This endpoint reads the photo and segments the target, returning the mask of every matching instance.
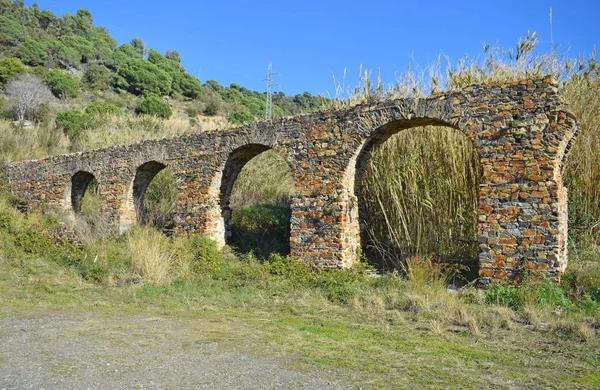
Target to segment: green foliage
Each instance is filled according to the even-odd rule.
[[[215,80],[209,80],[206,82],[206,86],[210,88],[216,92],[223,90],[223,87]]]
[[[173,212],[176,206],[178,191],[176,180],[169,169],[162,169],[152,180],[148,186],[144,199],[144,215],[145,219],[144,223],[155,227],[159,229],[163,229],[172,227],[174,223],[173,218]]]
[[[52,27],[56,27],[59,23],[59,20],[54,13],[48,10],[42,10],[41,12],[36,14],[40,27],[44,30],[48,30]]]
[[[20,46],[19,51],[19,58],[26,64],[32,66],[36,66],[44,64],[47,58],[47,54],[46,47],[44,44],[34,40],[27,40]]]
[[[92,128],[97,125],[102,121],[104,116],[111,115],[124,115],[124,113],[119,107],[114,104],[109,102],[97,101],[86,107],[85,112],[75,109],[65,111],[57,113],[56,123],[57,127],[63,129],[70,139],[74,140],[86,129]]]
[[[117,73],[119,77],[118,86],[126,90],[131,93],[138,95],[143,94],[145,95],[154,94],[161,96],[169,95],[172,90],[172,77],[152,63],[142,59],[133,59],[127,61],[118,68]]]
[[[521,309],[524,303],[523,296],[520,289],[515,287],[498,286],[494,286],[486,291],[486,303],[507,306],[513,309]]]
[[[178,61],[174,61],[167,58],[162,55],[156,51],[151,48],[148,52],[148,61],[152,63],[161,69],[168,73],[184,72],[184,68]]]
[[[243,208],[238,208],[234,210],[232,220],[232,234],[231,245],[235,247],[243,253],[253,251],[255,255],[261,258],[265,258],[272,253],[277,253],[285,255],[289,252],[289,246],[290,224],[291,213],[289,205],[267,205],[259,205]]]
[[[210,116],[214,116],[218,114],[219,110],[219,106],[216,102],[212,101],[211,101],[207,103],[203,111],[204,115]]]
[[[130,44],[126,43],[127,44],[123,44],[116,49],[115,50],[113,56],[114,56],[114,60],[117,66],[125,63],[130,60],[135,59],[143,59],[142,55]]]
[[[85,109],[85,113],[92,116],[115,115],[124,115],[123,110],[115,104],[110,102],[102,101],[96,101],[91,104]]]
[[[571,265],[561,279],[561,286],[573,300],[580,300],[586,297],[599,303],[600,303],[600,261],[581,261]]]
[[[15,244],[23,250],[24,252],[29,254],[34,253],[39,253],[43,249],[50,245],[50,241],[47,235],[43,232],[38,231],[31,229],[23,230],[16,233],[14,239]]]
[[[87,126],[88,120],[87,116],[79,110],[75,109],[71,109],[57,114],[56,123],[57,127],[64,129],[65,133],[72,139],[76,138]]]
[[[533,290],[537,307],[541,309],[567,309],[572,308],[573,304],[565,295],[564,291],[553,280],[545,279],[533,287]]]
[[[23,63],[19,59],[15,58],[2,58],[0,61],[0,84],[4,84],[11,78],[25,73],[26,69]]]
[[[79,81],[72,76],[68,73],[56,69],[52,69],[46,74],[45,79],[46,84],[49,86],[52,92],[55,96],[59,98],[72,97],[76,97],[79,92]]]
[[[238,124],[242,124],[249,123],[254,121],[254,117],[249,113],[247,111],[241,110],[235,110],[237,111],[233,111],[228,115],[228,119],[231,123]]]
[[[520,287],[494,286],[486,291],[486,302],[489,304],[495,304],[509,307],[515,310],[522,309],[525,305],[529,304],[543,310],[567,310],[573,308],[573,304],[565,295],[564,291],[553,281],[548,279],[544,279],[536,283],[530,282],[526,282]]]
[[[98,63],[94,63],[87,67],[82,79],[83,83],[89,88],[93,90],[100,90],[102,91],[110,89],[114,79],[114,73],[104,66]]]
[[[163,101],[160,97],[152,95],[146,97],[141,101],[137,105],[135,110],[137,114],[142,114],[151,115],[167,119],[173,114],[168,104]]]
[[[173,80],[173,91],[182,94],[182,95],[192,99],[195,99],[201,96],[202,92],[202,87],[200,82],[197,78],[186,73],[181,72],[171,73]]]
[[[27,31],[26,27],[22,25],[18,22],[5,16],[0,16],[0,43],[6,44],[12,46],[17,46],[21,42],[25,41],[27,37]]]
[[[58,59],[61,66],[66,67],[72,66],[78,68],[82,63],[86,63],[95,57],[96,52],[92,44],[84,37],[70,33],[60,37],[56,44],[56,50],[58,54]]]
[[[166,54],[165,55],[166,58],[172,61],[179,63],[181,62],[181,58],[178,51],[174,50],[167,50]]]

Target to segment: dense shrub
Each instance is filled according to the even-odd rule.
[[[156,96],[148,96],[138,103],[135,110],[137,114],[141,114],[152,115],[166,119],[171,118],[172,112],[168,104],[163,101],[160,97]]]
[[[53,69],[48,72],[45,77],[45,82],[50,88],[52,92],[55,96],[59,98],[70,97],[77,97],[79,90],[79,81],[69,74],[65,72],[58,70]]]
[[[170,74],[173,79],[173,91],[181,94],[189,98],[194,99],[198,98],[202,93],[202,87],[200,82],[197,78],[186,73],[180,72],[175,73]]]
[[[124,111],[114,103],[103,101],[96,101],[91,104],[85,109],[85,113],[89,115],[96,116],[109,115],[124,115]]]
[[[249,113],[247,111],[241,110],[235,110],[237,111],[233,111],[228,115],[228,119],[231,123],[238,124],[242,124],[249,123],[254,121],[254,117]]]
[[[203,111],[204,114],[208,116],[214,116],[218,114],[219,110],[219,106],[216,102],[212,101],[211,101],[207,103]]]
[[[56,123],[57,127],[62,128],[68,136],[72,139],[76,137],[86,128],[88,119],[86,115],[82,111],[75,109],[71,109],[57,114]]]
[[[151,181],[146,191],[144,199],[144,215],[145,219],[144,223],[160,229],[170,228],[173,224],[173,212],[176,206],[178,190],[176,181],[169,169],[163,169]]]
[[[92,89],[97,90],[108,90],[111,86],[114,80],[114,73],[104,66],[96,63],[97,64],[91,64],[86,70],[83,76],[82,80],[85,85]]]
[[[19,57],[22,61],[24,63],[31,66],[36,66],[44,64],[47,58],[47,54],[45,45],[37,41],[33,40],[29,40],[20,45],[19,51]]]
[[[142,94],[147,95],[153,94],[161,96],[169,95],[172,91],[172,77],[166,72],[151,62],[141,59],[131,59],[120,66],[117,71],[119,78],[117,85],[121,88],[131,93],[138,95]]]
[[[235,247],[242,252],[248,252],[253,251],[255,255],[262,258],[266,258],[269,254],[274,253],[285,254],[289,253],[289,246],[290,224],[291,213],[289,205],[269,205],[267,204],[235,209],[233,213],[232,222],[232,232],[231,245]]]
[[[0,61],[0,85],[4,84],[11,78],[25,73],[26,69],[23,63],[19,59],[15,58],[2,58]]]

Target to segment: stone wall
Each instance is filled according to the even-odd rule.
[[[168,166],[177,181],[179,193],[174,233],[180,235],[207,234],[221,244],[227,242],[230,220],[229,198],[235,179],[246,162],[267,149],[275,149],[288,164],[295,180],[296,192],[291,204],[292,213],[290,246],[292,254],[321,267],[348,267],[355,261],[356,249],[360,244],[361,178],[372,149],[398,131],[421,125],[448,126],[462,132],[471,139],[479,155],[483,171],[479,205],[480,276],[483,285],[492,280],[515,280],[521,267],[541,271],[557,279],[566,267],[567,217],[567,197],[561,174],[566,151],[577,130],[575,118],[565,110],[557,94],[556,84],[551,77],[497,85],[475,85],[461,90],[438,94],[422,99],[403,99],[369,106],[363,105],[346,111],[318,113],[260,122],[227,131],[218,131],[47,158],[40,160],[9,164],[7,172],[14,194],[26,199],[31,207],[38,210],[77,210],[87,182],[92,177],[96,179],[103,206],[103,217],[115,234],[125,231],[140,218],[145,188],[157,172]]]

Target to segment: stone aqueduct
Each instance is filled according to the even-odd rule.
[[[90,181],[96,179],[103,207],[103,216],[114,235],[124,231],[139,220],[143,211],[137,209],[151,180],[161,169],[168,167],[177,180],[179,193],[174,233],[178,235],[207,234],[221,244],[225,242],[230,226],[229,198],[235,179],[246,162],[267,149],[275,149],[288,164],[295,180],[295,191],[291,204],[291,254],[322,267],[348,267],[354,262],[360,241],[359,207],[361,174],[373,148],[403,129],[425,125],[448,126],[464,133],[473,143],[478,152],[483,170],[479,202],[479,249],[480,280],[485,284],[492,280],[512,280],[523,266],[559,278],[567,264],[567,192],[562,179],[562,169],[568,146],[577,132],[576,119],[564,107],[558,96],[556,82],[549,76],[543,79],[527,80],[499,85],[475,85],[461,90],[438,94],[422,99],[402,99],[343,111],[309,114],[256,123],[231,130],[210,132],[47,158],[39,160],[7,164],[7,175],[14,194],[26,200],[32,210],[79,210],[81,200]]]

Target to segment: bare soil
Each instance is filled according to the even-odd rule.
[[[0,389],[272,389],[343,389],[354,387],[335,378],[335,374],[312,368],[299,368],[292,353],[274,355],[255,346],[236,345],[223,340],[227,332],[246,331],[235,328],[244,326],[233,321],[229,323],[215,323],[205,319],[186,319],[124,313],[27,312],[0,316]]]

